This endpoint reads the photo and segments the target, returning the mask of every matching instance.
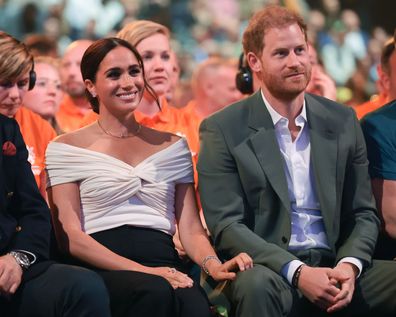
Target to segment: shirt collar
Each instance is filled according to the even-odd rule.
[[[270,115],[274,125],[275,126],[280,120],[284,118],[287,120],[287,118],[286,118],[281,115],[273,108],[264,95],[263,91],[261,89],[261,95],[263,99],[265,105]],[[296,118],[296,123],[301,122],[307,122],[306,107],[305,97],[304,99],[303,106],[301,112]]]

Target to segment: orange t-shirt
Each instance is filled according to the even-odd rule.
[[[195,178],[197,184],[197,180],[196,169],[195,169],[198,157],[199,147],[199,127],[203,119],[203,118],[196,113],[195,109],[197,106],[195,100],[191,100],[185,107],[181,108],[185,128],[185,132],[193,159],[194,166]]]
[[[359,120],[365,116],[367,114],[379,108],[385,104],[387,103],[386,97],[381,94],[370,100],[362,104],[354,106],[353,107]]]
[[[69,132],[74,131],[81,127],[81,124],[85,117],[87,113],[82,112],[80,108],[76,106],[72,99],[69,95],[65,95],[60,105],[59,110],[56,115],[56,120],[61,130],[65,132]]]
[[[55,131],[49,123],[37,114],[22,106],[18,110],[15,116],[15,119],[19,124],[22,135],[27,147],[29,155],[28,160],[31,164],[32,170],[38,186],[44,197],[46,196],[45,156],[46,149],[49,142],[54,139],[57,135]]]

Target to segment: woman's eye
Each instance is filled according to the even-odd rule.
[[[145,60],[149,60],[153,58],[153,54],[149,53],[145,53],[147,54],[143,54],[142,59]]]
[[[6,89],[13,87],[14,84],[11,82],[2,82],[4,83],[0,83],[0,86],[3,88],[8,88]]]
[[[170,58],[170,54],[166,53],[165,53],[161,55],[162,59],[165,60],[169,60]]]
[[[23,79],[25,80],[18,81],[17,84],[18,88],[23,88],[28,85],[29,81],[29,79]]]
[[[120,72],[118,71],[110,71],[107,75],[108,78],[115,79],[120,77]]]
[[[141,72],[140,68],[132,68],[132,70],[131,68],[129,72],[130,76],[131,76],[135,77],[139,75]]]

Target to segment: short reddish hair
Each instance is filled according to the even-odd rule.
[[[286,8],[274,5],[270,5],[255,13],[251,19],[243,35],[242,43],[245,53],[252,52],[259,56],[264,48],[263,37],[268,30],[272,28],[281,28],[297,23],[304,34],[305,39],[307,40],[307,27],[301,16],[294,12]]]

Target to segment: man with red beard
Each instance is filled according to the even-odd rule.
[[[254,269],[237,273],[237,278],[227,286],[226,291],[236,316],[323,316],[335,312],[352,316],[395,315],[396,309],[396,263],[392,261],[371,261],[379,229],[379,221],[372,195],[367,168],[368,164],[363,136],[354,111],[328,99],[305,92],[311,73],[305,22],[293,12],[279,6],[269,6],[253,15],[243,36],[244,52],[250,67],[260,82],[260,89],[253,95],[224,109],[203,121],[200,127],[201,145],[198,162],[199,186],[203,212],[217,250],[227,259],[241,252],[247,252],[254,260]]]
[[[62,58],[60,70],[62,84],[63,88],[66,93],[58,111],[56,118],[61,130],[65,132],[71,132],[81,127],[81,124],[85,116],[90,111],[91,107],[85,95],[85,85],[82,78],[80,68],[80,62],[85,51],[92,42],[89,40],[79,40],[70,44],[66,50]]]

